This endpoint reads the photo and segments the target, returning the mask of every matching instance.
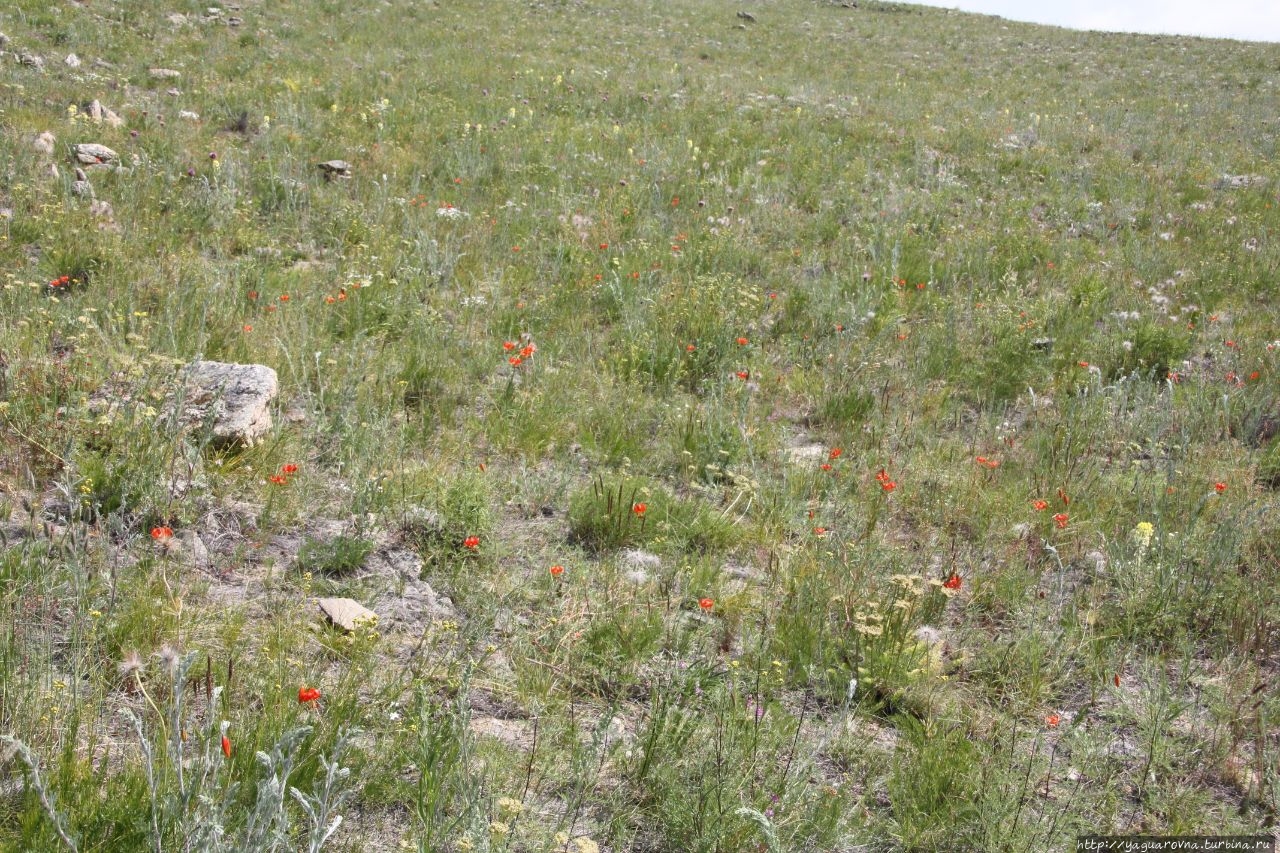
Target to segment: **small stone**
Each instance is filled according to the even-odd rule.
[[[72,185],[72,190],[73,194],[80,197],[93,199],[94,195],[94,191],[83,169],[77,167],[75,170],[75,180]]]
[[[355,631],[359,624],[376,624],[377,618],[375,613],[354,600],[349,598],[322,598],[317,601],[319,608],[334,625],[349,633]]]
[[[103,145],[92,143],[82,143],[73,146],[73,152],[76,162],[91,168],[109,168],[119,165],[119,156],[117,152]]]
[[[87,111],[89,115],[94,123],[104,123],[113,128],[118,128],[124,126],[124,121],[118,115],[108,108],[104,107],[99,101],[95,99],[89,105]]]
[[[322,172],[327,180],[343,179],[350,178],[351,174],[351,164],[343,160],[329,160],[316,165]]]
[[[72,53],[67,55],[64,61],[67,66],[71,68],[79,68],[82,63],[81,61],[75,53]]]
[[[37,55],[29,53],[21,53],[18,58],[19,64],[34,68],[43,72],[44,66],[44,59]]]
[[[489,717],[473,717],[469,723],[469,729],[475,736],[492,738],[513,747],[526,748],[532,740],[530,732],[531,724],[522,720],[508,719]]]
[[[187,22],[187,18],[184,14],[178,13],[171,13],[165,18],[172,26],[182,26]]]
[[[230,27],[237,27],[242,26],[243,22],[243,18],[236,16],[232,16],[227,19],[227,25]]]
[[[38,135],[33,142],[33,148],[37,151],[48,156],[53,154],[56,143],[56,138],[51,132],[45,131]]]
[[[173,97],[180,97],[182,93],[180,89],[174,88],[170,88],[166,90],[166,95]]]
[[[750,567],[733,563],[726,563],[722,568],[724,574],[737,580],[750,581],[756,580],[758,576],[754,569]]]
[[[239,443],[251,445],[270,430],[272,422],[269,406],[279,390],[276,371],[264,365],[254,364],[231,364],[212,361],[197,361],[185,368],[186,398],[186,418],[190,423],[212,419],[212,433],[215,440],[222,443]]]
[[[210,566],[210,556],[206,545],[196,531],[187,531],[184,536],[185,550],[193,566],[203,569]]]
[[[181,75],[179,71],[173,69],[163,68],[150,68],[149,73],[150,77],[154,79],[178,79]]]
[[[186,110],[179,110],[179,118],[190,121],[197,122],[200,120],[200,115],[194,111]]]
[[[805,444],[786,449],[786,454],[790,463],[796,465],[804,466],[816,463],[828,457],[829,449],[823,444]]]

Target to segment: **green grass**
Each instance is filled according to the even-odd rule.
[[[715,2],[351,4],[297,0],[223,7],[141,1],[108,8],[18,0],[0,13],[0,211],[0,849],[466,851],[1073,850],[1076,834],[1268,833],[1280,814],[1277,675],[1280,308],[1275,297],[1277,46],[1180,38],[1086,34],[898,4],[776,1],[747,21]],[[198,358],[270,365],[281,380],[272,431],[253,447],[215,447],[207,426],[174,416],[180,367]],[[74,194],[71,146],[88,141],[116,149],[126,169],[90,172],[94,200]],[[322,621],[314,597],[349,594],[380,614],[350,635]],[[351,179],[327,181],[315,164],[338,157],[352,164]],[[84,110],[97,98],[126,125],[95,125]]]

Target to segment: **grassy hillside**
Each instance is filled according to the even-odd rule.
[[[883,2],[428,2],[11,0],[0,12],[0,535],[0,850],[656,851],[1070,851],[1077,834],[1271,833],[1280,805],[1280,510],[1280,300],[1276,299],[1280,45],[1079,33]],[[214,442],[209,419],[187,418],[181,368],[197,359],[271,366],[281,385],[269,434],[249,447]],[[316,608],[319,597],[351,597],[379,616],[344,632]],[[75,172],[73,144],[108,145],[120,165]],[[316,165],[337,158],[351,171],[332,179]]]

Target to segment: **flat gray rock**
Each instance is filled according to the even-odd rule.
[[[80,164],[92,168],[107,168],[118,166],[120,161],[118,153],[106,146],[94,143],[81,143],[73,146],[72,150],[75,160]]]
[[[196,361],[184,370],[187,395],[184,402],[187,421],[200,421],[212,418],[212,430],[215,440],[224,443],[236,442],[251,445],[272,427],[269,405],[278,393],[278,381],[276,371],[264,365],[223,363],[211,361]]]
[[[323,598],[316,601],[323,614],[336,626],[349,633],[355,631],[360,623],[377,623],[377,614],[350,598]]]
[[[1215,182],[1215,187],[1219,189],[1243,189],[1265,184],[1267,179],[1264,176],[1255,174],[1242,174],[1238,175],[1224,174]]]

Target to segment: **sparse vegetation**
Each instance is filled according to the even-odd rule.
[[[10,0],[0,21],[0,719],[0,850],[205,851],[1005,851],[1073,850],[1077,834],[1270,833],[1280,810],[1280,435],[1276,129],[1280,46],[1078,33],[892,3],[778,0],[745,13],[705,0],[495,3],[81,3]],[[179,370],[195,360],[268,365],[279,377],[271,428],[248,444],[217,436]],[[122,167],[96,162],[83,144],[107,145]]]

